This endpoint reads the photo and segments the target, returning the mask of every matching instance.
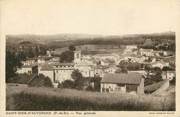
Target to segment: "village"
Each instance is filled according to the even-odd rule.
[[[17,69],[16,74],[24,74],[35,75],[37,76],[41,74],[50,79],[54,88],[63,88],[61,84],[71,85],[74,80],[72,77],[73,72],[80,73],[84,83],[80,83],[77,85],[82,85],[80,89],[90,89],[88,88],[95,89],[99,92],[114,93],[118,93],[141,94],[157,92],[159,89],[164,91],[168,89],[171,81],[175,80],[175,63],[174,59],[175,57],[175,53],[168,51],[149,49],[139,47],[136,45],[126,45],[121,53],[117,53],[120,51],[115,47],[116,51],[111,53],[83,54],[83,49],[85,45],[82,47],[74,47],[73,52],[73,59],[71,62],[61,61],[61,57],[54,56],[54,51],[50,49],[46,51],[46,55],[26,59],[25,61],[21,61],[23,66]],[[155,89],[148,91],[148,87],[152,87],[155,84],[161,83],[162,81],[162,85]],[[146,44],[151,39],[146,39]],[[93,79],[97,79],[101,79],[97,82]],[[87,45],[86,50],[90,51]],[[68,86],[64,88],[73,88]],[[33,78],[30,79],[33,81]]]

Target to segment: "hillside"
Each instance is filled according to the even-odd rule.
[[[112,95],[113,94],[106,93],[92,92],[73,90],[75,89],[59,89],[40,87],[39,88],[33,87],[25,87],[20,85],[16,86],[17,85],[11,85],[7,84],[6,92],[7,92],[6,102],[7,106],[7,110],[40,110],[44,111],[46,110],[50,111],[51,110],[64,110],[69,111],[67,110],[80,111],[96,111],[149,111],[171,111],[175,110],[175,99],[174,95],[170,95],[163,97],[158,97],[150,95],[142,95],[122,94],[121,93]],[[17,93],[12,93],[12,92],[16,92]]]
[[[141,44],[143,43],[145,39],[149,38],[161,41],[168,40],[175,40],[175,33],[173,32],[163,32],[165,33],[161,33],[143,34],[138,34],[120,35],[99,35],[81,34],[66,34],[48,35],[24,35],[7,35],[6,37],[7,41],[6,39],[7,44],[17,44],[27,40],[31,42],[48,45],[48,46],[53,47],[63,47],[67,46],[71,44],[77,45],[88,44]]]

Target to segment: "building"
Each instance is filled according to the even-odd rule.
[[[175,77],[175,71],[163,71],[162,74],[162,79],[165,80],[165,79],[169,80],[173,80]]]
[[[53,65],[54,75],[55,82],[56,81],[60,83],[66,80],[71,80],[72,79],[71,75],[74,70],[74,63],[60,63]]]
[[[37,62],[39,64],[44,64],[48,61],[54,57],[44,56],[39,56]]]
[[[143,48],[139,49],[139,54],[142,56],[154,56],[154,54],[153,49],[141,49]]]
[[[130,50],[137,49],[137,45],[128,45],[127,44],[126,49]]]
[[[49,77],[52,83],[57,81],[55,81],[53,66],[52,65],[44,64],[43,65],[39,65],[38,68],[38,74],[42,74],[47,77]]]
[[[133,72],[138,73],[142,75],[145,76],[147,75],[147,72],[144,70],[136,70],[132,71],[128,71],[128,73],[132,73],[130,72],[135,73]]]
[[[76,64],[80,63],[82,59],[81,55],[81,51],[74,51],[74,63]]]
[[[104,69],[104,72],[107,73],[115,73],[117,69],[120,69],[118,67],[113,65],[114,66],[110,66]]]
[[[35,58],[27,58],[26,60],[21,62],[22,64],[26,66],[33,65],[37,63],[37,59]]]
[[[161,69],[164,67],[168,67],[169,65],[169,63],[167,62],[161,61],[157,61],[151,64],[153,68],[155,67],[159,67]]]
[[[118,93],[135,92],[138,94],[143,94],[144,92],[144,80],[140,74],[138,73],[130,73],[124,74],[126,73],[122,73],[120,74],[105,74],[101,81],[101,92]]]
[[[26,74],[24,73],[28,74],[31,74],[39,72],[38,71],[38,66],[36,65],[24,65],[20,68],[17,68],[17,69],[16,73],[21,74]]]
[[[137,45],[127,45],[123,53],[124,54],[137,54],[135,50],[137,50]]]
[[[96,60],[101,60],[99,61],[103,60],[107,60],[114,61],[116,64],[117,60],[118,62],[120,58],[119,55],[115,54],[117,53],[114,53],[110,54],[97,54],[92,57]]]
[[[74,70],[74,63],[59,63],[55,64],[47,64],[39,65],[38,72],[38,74],[42,74],[48,77],[49,77],[53,84],[54,83],[61,83],[66,80],[72,80],[71,75]]]

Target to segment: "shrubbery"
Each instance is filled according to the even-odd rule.
[[[29,80],[30,81],[33,77],[33,75],[25,74],[16,74],[16,75],[8,79],[8,83],[16,83],[23,84],[27,84]]]
[[[28,86],[41,87],[53,87],[52,83],[49,77],[45,77],[43,74],[39,74],[39,76],[34,77],[28,84]]]

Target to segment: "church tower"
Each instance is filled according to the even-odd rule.
[[[81,62],[81,51],[74,51],[74,63],[76,64]]]

